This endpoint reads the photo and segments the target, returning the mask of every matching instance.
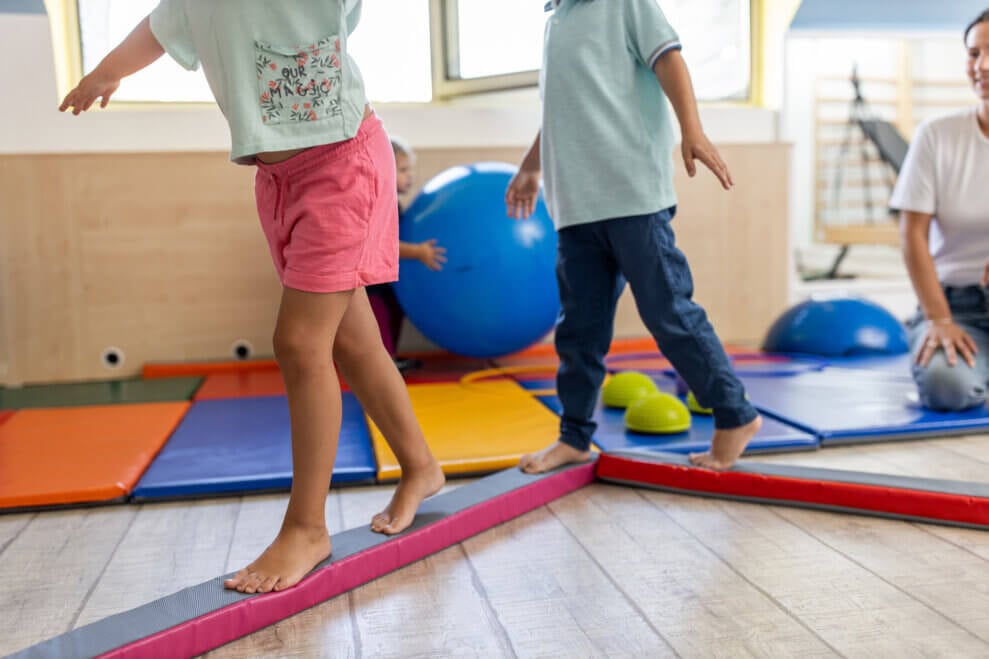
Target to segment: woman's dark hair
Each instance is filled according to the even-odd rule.
[[[974,27],[979,24],[983,22],[989,22],[989,9],[986,9],[973,20],[966,28],[964,32],[963,40],[967,43],[967,39],[969,34]]]

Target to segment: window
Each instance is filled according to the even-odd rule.
[[[364,0],[361,20],[350,41],[350,52],[362,72],[368,96],[372,101],[387,102],[427,102],[432,99],[429,0]]]
[[[533,86],[538,83],[537,71],[541,65],[544,26],[547,15],[540,0],[499,0],[493,3],[482,0],[438,0],[443,17],[444,33],[434,46],[435,84],[438,95],[448,96],[516,87]]]
[[[361,70],[372,102],[427,102],[436,97],[535,85],[542,56],[543,30],[547,16],[543,0],[365,0],[361,22],[351,39],[351,51]],[[680,34],[699,100],[747,100],[751,87],[750,0],[659,0],[668,18]],[[87,73],[155,7],[159,0],[63,0],[67,6],[77,4],[82,73]],[[166,57],[123,82],[115,97],[118,101],[161,102],[210,102],[212,97],[202,72],[187,72]]]
[[[158,0],[78,0],[79,24],[83,73],[89,73],[99,64],[100,60],[128,35],[133,29],[158,4]],[[124,80],[114,97],[115,101],[148,102],[212,102],[212,96],[202,72],[187,72],[168,57],[163,57],[148,68]]]
[[[442,54],[442,79],[436,82],[439,93],[445,95],[530,85],[535,84],[537,71],[541,63],[544,27],[547,15],[540,0],[442,0],[445,35],[445,50]],[[684,57],[690,69],[698,98],[702,100],[743,100],[749,98],[751,83],[751,0],[659,0],[664,12],[681,37]]]
[[[363,3],[361,21],[351,39],[351,52],[360,67],[369,96],[375,101],[426,102],[432,98],[429,27],[429,0],[371,0]],[[88,73],[158,4],[158,0],[78,0],[79,31],[83,73]],[[145,102],[212,102],[212,96],[202,72],[187,72],[166,56],[150,67],[124,80],[114,99],[120,101]]]

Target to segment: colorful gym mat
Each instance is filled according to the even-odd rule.
[[[82,657],[120,658],[194,657],[293,615],[546,504],[593,482],[595,463],[588,463],[537,475],[524,474],[519,469],[509,469],[424,501],[410,529],[394,537],[371,532],[367,524],[332,536],[333,554],[293,589],[252,596],[223,588],[221,576],[136,608],[81,627],[12,655],[12,659]]]
[[[12,416],[13,416],[14,412],[9,410],[0,410],[0,424],[2,424],[6,421]]]
[[[747,462],[737,464],[730,470],[721,472],[694,467],[681,455],[640,451],[621,451],[602,455],[597,462],[596,476],[603,481],[680,493],[776,505],[783,505],[983,529],[989,529],[989,484],[921,478],[787,465],[763,464]]]
[[[287,399],[282,396],[201,401],[194,403],[180,425],[134,489],[134,499],[173,498],[289,489],[292,479],[291,435]],[[338,451],[333,473],[333,484],[349,483],[374,480],[377,471],[362,408],[352,393],[343,393],[343,420]]]
[[[912,380],[885,372],[839,368],[827,368],[820,371],[803,373],[787,377],[763,377],[743,376],[742,380],[753,404],[767,415],[818,436],[822,445],[872,442],[971,433],[989,429],[989,407],[985,406],[962,412],[944,413],[925,409],[916,402],[916,388]]]
[[[189,408],[189,402],[156,403],[21,410],[0,427],[0,509],[34,508],[121,500],[127,495]]]
[[[284,396],[286,392],[283,378],[279,369],[277,367],[252,370],[244,370],[210,374],[206,375],[203,383],[194,397],[194,401],[272,396]]]
[[[202,381],[199,377],[180,377],[149,380],[139,379],[42,385],[33,385],[17,388],[0,388],[0,409],[22,409],[104,405],[124,403],[141,403],[190,400]]]
[[[667,435],[647,434],[627,430],[624,421],[624,410],[608,408],[599,402],[593,417],[598,425],[592,441],[603,451],[612,451],[626,449],[639,449],[677,453],[703,452],[709,448],[715,430],[713,418],[706,415],[692,415],[691,428],[686,432]],[[814,450],[819,446],[816,437],[809,433],[772,419],[764,417],[762,426],[747,448],[745,455],[808,450]],[[552,389],[556,384],[550,380],[529,380],[519,382],[525,388],[531,390]],[[557,415],[562,414],[562,405],[555,395],[537,397]],[[660,390],[676,395],[676,386],[671,378],[655,378]]]
[[[428,444],[447,474],[477,474],[515,466],[522,455],[542,448],[556,439],[559,418],[513,381],[499,380],[494,382],[417,384],[408,387],[414,409]],[[398,462],[377,427],[370,422],[372,440],[379,467],[378,477],[384,481],[400,477]]]

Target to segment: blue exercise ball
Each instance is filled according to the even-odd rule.
[[[521,350],[540,340],[554,327],[560,307],[555,272],[557,236],[541,196],[533,215],[523,221],[506,216],[505,192],[517,168],[505,163],[480,163],[450,168],[428,181],[403,215],[400,225],[400,239],[414,244],[433,239],[446,250],[447,262],[440,271],[431,271],[419,261],[403,259],[394,292],[412,324],[433,343],[453,353],[478,358],[497,357]]]
[[[910,351],[905,328],[887,309],[868,301],[855,298],[842,298],[829,300],[809,300],[796,305],[782,314],[769,330],[763,347],[766,351],[780,353],[800,353],[832,357],[877,354],[901,354]]]

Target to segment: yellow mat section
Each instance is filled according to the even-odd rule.
[[[516,465],[521,455],[540,449],[557,440],[560,418],[513,381],[499,380],[490,382],[421,384],[408,386],[412,404],[429,446],[447,474],[459,474],[495,471]],[[401,473],[397,460],[374,423],[368,419],[374,449],[378,465],[378,478],[384,480],[397,479]]]

